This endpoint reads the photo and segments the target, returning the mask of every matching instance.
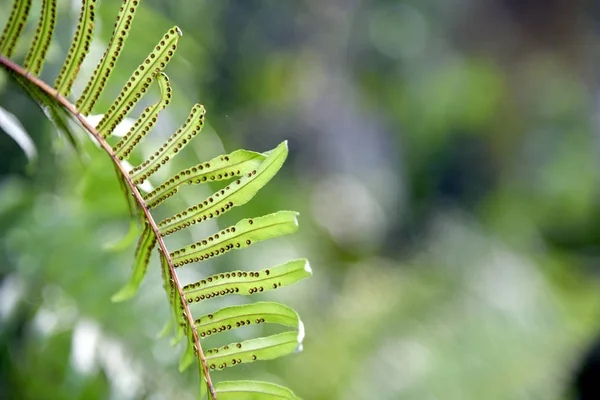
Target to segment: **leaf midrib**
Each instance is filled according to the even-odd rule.
[[[201,249],[195,250],[192,252],[178,256],[173,257],[173,261],[178,261],[186,259],[191,256],[197,255],[199,253],[207,251],[215,247],[230,240],[237,238],[252,232],[256,232],[260,230],[267,229],[271,228],[278,225],[284,225],[292,223],[291,221],[285,221],[263,226],[253,229],[245,230],[240,233],[235,232],[235,236],[232,236],[223,240],[219,240],[218,242],[214,243],[210,246]]]
[[[264,278],[260,277],[259,279],[253,280],[240,281],[219,283],[211,286],[207,285],[203,287],[194,288],[194,289],[187,291],[184,290],[184,293],[189,294],[194,294],[201,290],[217,288],[218,287],[235,284],[253,284],[258,282],[262,282],[275,279],[275,278],[279,278],[284,277],[291,274],[297,273],[304,269],[297,269],[288,271],[279,275],[275,275]]]
[[[251,316],[269,316],[267,315],[274,316],[282,316],[286,318],[293,319],[293,317],[278,313],[260,313],[256,312],[258,313],[241,314],[234,316],[223,318],[216,320],[211,320],[210,322],[206,323],[196,324],[197,329],[198,328],[208,326],[213,324],[217,324],[225,320],[231,319],[242,318],[247,318]],[[293,325],[289,325],[281,324],[282,325],[293,327]],[[277,323],[279,322],[275,322],[273,323]]]
[[[298,343],[298,339],[285,341],[270,345],[252,349],[241,349],[238,351],[233,350],[225,354],[220,353],[216,353],[215,357],[211,356],[207,356],[206,360],[208,361],[223,357],[238,355],[244,355],[249,353],[256,352],[264,350],[282,346],[294,343]],[[228,350],[224,350],[221,348],[218,352],[225,352]],[[262,339],[269,339],[269,337],[261,338]],[[259,361],[258,359],[255,361]]]

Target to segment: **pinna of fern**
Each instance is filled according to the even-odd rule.
[[[40,16],[35,34],[22,66],[11,59],[32,7],[32,0],[14,0],[12,11],[0,37],[0,63],[10,76],[20,83],[59,128],[66,132],[66,118],[75,119],[98,142],[113,162],[134,219],[142,226],[129,281],[111,299],[116,302],[126,300],[135,295],[145,275],[154,249],[158,250],[164,287],[171,309],[170,325],[175,328],[173,344],[185,338],[187,346],[178,365],[181,372],[197,360],[200,379],[200,398],[239,399],[297,399],[291,390],[271,383],[248,380],[212,383],[211,372],[246,363],[277,358],[299,350],[304,334],[302,322],[294,310],[280,303],[262,301],[236,306],[225,307],[195,318],[191,310],[192,303],[204,303],[214,297],[233,295],[249,296],[293,284],[311,275],[311,269],[304,258],[255,271],[223,271],[184,286],[179,281],[176,269],[220,256],[230,251],[242,249],[258,242],[292,233],[298,229],[296,212],[286,211],[245,219],[214,234],[176,250],[168,251],[163,238],[186,228],[220,216],[235,207],[245,205],[280,170],[288,154],[286,141],[266,153],[238,150],[192,166],[155,185],[152,191],[142,195],[139,187],[161,168],[165,168],[201,131],[205,117],[204,106],[196,104],[178,130],[147,159],[130,169],[125,164],[134,150],[155,125],[161,111],[169,104],[172,94],[169,80],[164,71],[175,53],[182,34],[178,27],[171,28],[162,37],[148,56],[131,75],[112,104],[94,127],[86,117],[93,111],[117,63],[141,0],[124,0],[116,19],[113,34],[102,57],[77,101],[71,101],[71,90],[93,39],[96,0],[83,0],[80,17],[67,55],[53,86],[39,79],[54,30],[56,19],[56,0],[41,0]],[[150,211],[176,195],[182,185],[196,185],[224,180],[226,186],[204,199],[157,223]],[[265,323],[279,324],[292,330],[268,336],[250,339],[207,350],[202,348],[202,339],[245,326]],[[160,90],[160,99],[143,110],[129,131],[119,140],[112,137],[115,129],[130,113],[156,80]]]

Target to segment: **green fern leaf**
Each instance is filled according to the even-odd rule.
[[[126,235],[122,238],[110,243],[107,243],[103,248],[109,251],[117,252],[125,250],[138,238],[140,231],[137,224],[135,219],[131,219],[129,229]]]
[[[134,197],[130,195],[127,183],[124,176],[120,172],[116,164],[114,167],[116,171],[117,178],[119,182],[121,190],[122,190],[127,200],[128,206],[130,213],[131,217],[136,221],[141,216],[140,207]],[[144,223],[143,219],[141,222]]]
[[[182,318],[182,304],[175,284],[170,277],[168,262],[163,252],[159,249],[161,265],[161,272],[165,290],[171,306],[172,316],[171,322],[167,324],[160,334],[165,336],[170,330],[171,326],[175,325],[175,333],[171,341],[172,346],[176,344],[182,339],[185,334],[185,330],[187,325],[185,319]]]
[[[296,231],[298,227],[297,218],[298,213],[291,211],[282,211],[275,213],[252,219],[245,219],[238,222],[235,226],[229,227],[205,239],[177,250],[170,254],[175,268],[187,264],[204,260],[221,255],[233,249],[239,249],[247,247],[256,242],[292,233]]]
[[[8,76],[15,80],[30,96],[40,107],[50,121],[56,128],[70,143],[76,150],[80,150],[80,144],[78,138],[69,125],[69,120],[73,120],[72,116],[64,108],[57,104],[54,98],[43,91],[37,86],[30,81],[21,76],[13,73],[9,73]]]
[[[118,292],[110,298],[114,302],[118,302],[126,300],[132,297],[137,291],[145,275],[150,258],[151,252],[157,243],[157,239],[149,223],[146,221],[144,229],[138,243],[135,256],[136,260],[134,264],[129,282]]]
[[[201,105],[197,103],[192,109],[190,114],[185,122],[156,152],[138,166],[132,169],[129,174],[135,184],[141,184],[150,176],[173,157],[190,142],[192,138],[200,132],[204,123],[205,108]]]
[[[130,30],[140,0],[126,0],[122,6],[116,20],[115,28],[107,49],[93,73],[84,90],[77,102],[76,106],[80,113],[84,115],[88,115],[98,99],[117,62]]]
[[[196,358],[196,353],[194,350],[194,343],[190,328],[186,325],[185,329],[187,334],[187,344],[186,348],[184,352],[180,358],[180,361],[178,367],[179,372],[183,372],[193,363]]]
[[[224,381],[215,384],[215,391],[219,400],[301,400],[291,390],[275,384],[257,381]]]
[[[309,264],[306,259],[299,259],[284,263],[274,267],[257,271],[237,271],[216,274],[195,283],[184,286],[183,290],[188,303],[203,301],[214,297],[232,294],[245,295],[249,295],[272,290],[295,283],[310,276],[312,272]]]
[[[24,66],[28,71],[34,75],[39,75],[42,69],[47,51],[53,34],[56,20],[56,0],[43,0],[40,19],[36,30],[33,42],[25,59]]]
[[[287,142],[283,142],[277,148],[273,150],[257,169],[252,170],[242,177],[219,191],[202,202],[184,211],[162,221],[159,225],[161,235],[168,235],[179,230],[223,214],[230,210],[234,207],[243,205],[253,198],[256,193],[278,172],[286,158],[288,153]]]
[[[180,186],[186,184],[199,184],[209,182],[214,182],[241,176],[257,168],[266,157],[264,154],[245,150],[238,150],[229,154],[216,157],[205,163],[201,163],[193,167],[181,171],[168,179],[151,192],[143,197],[149,208],[155,207],[163,201],[177,193]]]
[[[281,357],[301,350],[301,345],[304,333],[302,325],[298,332],[292,331],[254,339],[247,340],[240,343],[233,343],[217,348],[207,350],[205,354],[207,363],[210,370],[220,370],[229,367],[245,363],[250,363],[261,360],[268,360]]]
[[[143,96],[154,79],[166,66],[176,51],[178,41],[181,36],[181,31],[175,26],[168,31],[159,42],[145,60],[133,73],[124,86],[116,99],[95,128],[103,138],[107,138],[121,121],[129,114],[139,99]]]
[[[134,148],[141,140],[153,127],[157,121],[159,112],[163,110],[169,103],[172,96],[172,93],[168,76],[161,71],[156,77],[160,90],[160,98],[158,102],[146,108],[142,113],[134,125],[124,137],[112,148],[120,160],[127,159]]]
[[[273,150],[263,153],[240,150],[216,157],[209,161],[181,171],[143,197],[137,187],[175,156],[198,134],[204,123],[204,106],[196,104],[184,124],[150,157],[128,172],[122,163],[157,122],[158,115],[169,103],[172,95],[168,77],[162,72],[176,51],[181,32],[176,26],[166,34],[145,61],[135,70],[118,96],[94,129],[84,117],[92,111],[118,61],[140,0],[123,0],[108,47],[75,105],[67,99],[84,59],[90,50],[96,11],[96,0],[83,0],[80,18],[66,59],[55,82],[55,90],[36,77],[41,72],[55,25],[56,0],[41,0],[41,17],[23,68],[8,58],[13,53],[30,11],[31,0],[15,0],[12,12],[0,38],[0,62],[13,78],[23,86],[55,123],[76,146],[78,141],[69,128],[67,116],[79,121],[109,155],[117,172],[117,177],[126,196],[133,220],[127,240],[136,237],[137,221],[144,227],[139,239],[129,281],[112,298],[113,302],[128,299],[136,293],[146,273],[152,251],[158,244],[162,277],[172,313],[168,326],[175,326],[173,345],[185,337],[187,344],[178,367],[182,371],[197,359],[201,381],[200,398],[209,390],[211,399],[217,398],[206,364],[213,370],[235,365],[280,357],[300,349],[304,333],[302,322],[293,309],[275,302],[263,302],[223,308],[195,320],[188,304],[228,294],[250,295],[292,284],[311,275],[310,265],[303,258],[258,271],[237,271],[216,274],[184,287],[180,286],[179,279],[173,268],[221,255],[231,250],[245,248],[257,242],[295,232],[298,228],[296,212],[283,211],[256,218],[245,219],[204,239],[167,254],[163,237],[194,224],[220,216],[232,208],[246,204],[279,171],[288,154],[287,143],[283,142]],[[197,184],[231,180],[226,186],[200,203],[164,220],[157,226],[150,210],[178,192],[183,184]],[[200,338],[248,325],[274,322],[297,330],[232,344],[203,353]],[[242,381],[221,383],[217,386],[220,399],[298,399],[292,392],[279,386],[263,382]],[[129,132],[112,149],[106,140],[157,78],[160,90],[160,100],[145,109]]]
[[[227,307],[210,314],[205,315],[195,320],[195,324],[198,334],[202,337],[208,336],[232,329],[234,329],[254,324],[269,323],[275,323],[291,327],[298,328],[301,322],[297,312],[291,308],[279,303],[273,302],[258,302],[244,305]]]
[[[0,54],[9,57],[13,54],[17,41],[25,25],[31,6],[31,0],[14,0],[13,7],[11,13],[0,37]]]
[[[66,58],[55,82],[54,86],[58,93],[65,97],[70,94],[72,86],[79,72],[82,63],[89,52],[95,24],[95,12],[96,0],[83,0],[79,22],[76,28],[75,33]]]

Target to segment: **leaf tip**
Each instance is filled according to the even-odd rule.
[[[135,287],[129,283],[126,285],[120,290],[111,297],[111,301],[114,303],[121,302],[129,299],[133,297],[137,291],[137,287]]]
[[[172,322],[173,321],[169,320],[157,335],[157,338],[163,338],[167,336],[170,332],[172,329]]]
[[[297,337],[298,345],[295,351],[297,352],[301,352],[302,350],[302,344],[305,334],[304,325],[302,321],[300,319],[298,322],[298,333]]]
[[[187,349],[186,351],[182,356],[179,363],[178,368],[179,372],[182,373],[190,367],[194,360],[194,356],[193,352],[189,352]]]
[[[286,159],[289,152],[289,149],[288,140],[284,140],[283,142],[279,144],[275,150],[277,151],[278,150],[282,153],[283,153],[284,160]]]
[[[285,210],[287,211],[280,211],[273,214],[276,214],[281,215],[287,222],[288,223],[292,223],[296,226],[293,228],[297,228],[299,227],[299,223],[298,218],[300,214],[299,212],[295,211],[289,211]]]
[[[304,269],[308,274],[312,275],[312,269],[308,260],[305,260]]]

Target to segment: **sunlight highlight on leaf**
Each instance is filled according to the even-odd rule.
[[[31,161],[37,158],[37,151],[34,143],[29,134],[25,130],[23,126],[13,114],[0,107],[0,128],[18,144],[25,154],[27,158]]]

